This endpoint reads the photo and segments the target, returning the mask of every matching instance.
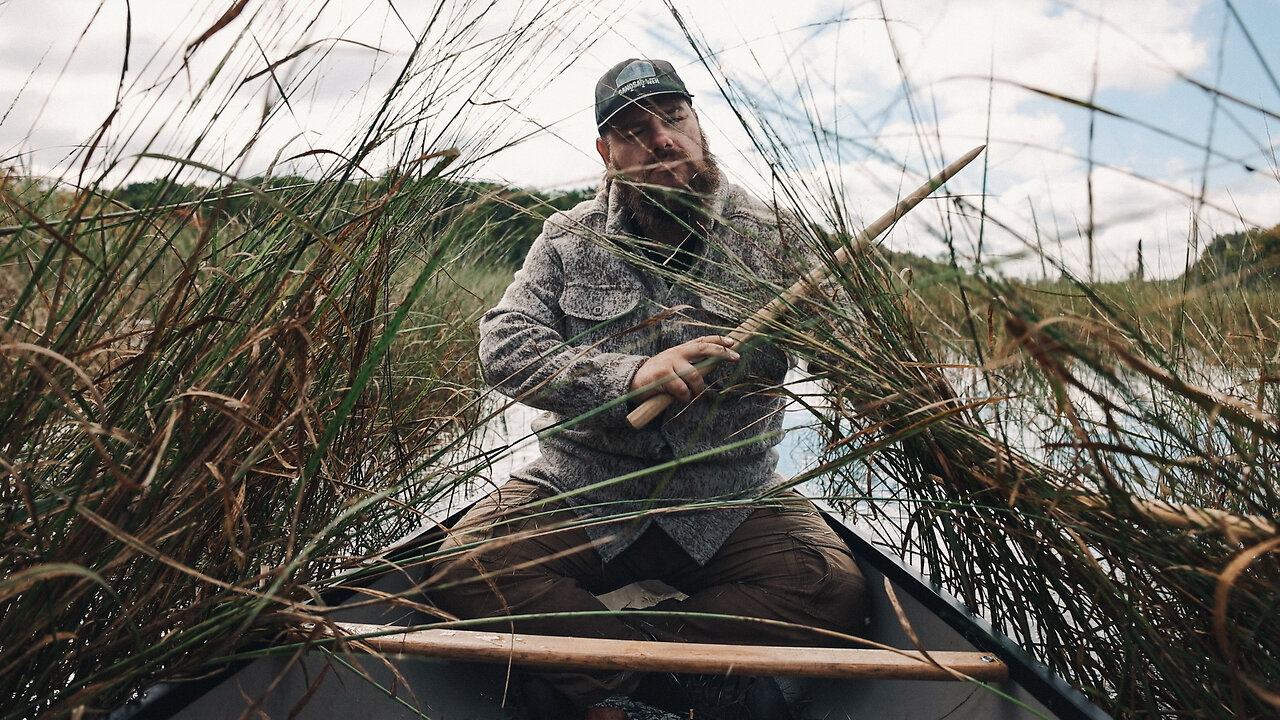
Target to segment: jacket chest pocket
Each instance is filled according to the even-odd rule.
[[[637,313],[632,312],[641,304],[642,294],[640,287],[624,285],[598,285],[575,284],[565,286],[560,299],[560,307],[564,314],[565,336],[570,345],[578,346],[591,345],[603,340],[600,350],[630,352],[627,346],[634,344],[635,338],[629,340],[622,332],[638,322]]]
[[[704,297],[700,303],[709,323],[724,329],[721,331],[726,334],[736,328],[746,316],[737,307],[733,307],[714,298]]]

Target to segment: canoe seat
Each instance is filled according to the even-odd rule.
[[[459,661],[496,663],[538,668],[655,671],[691,673],[865,679],[964,680],[970,678],[987,682],[998,682],[1008,679],[1008,666],[989,653],[945,651],[923,653],[913,650],[824,648],[682,643],[546,636],[445,629],[410,630],[397,626],[335,622],[349,649]]]

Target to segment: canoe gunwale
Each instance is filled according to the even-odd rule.
[[[914,570],[873,542],[856,529],[838,520],[830,513],[823,512],[826,522],[848,545],[856,558],[875,569],[957,632],[980,651],[992,654],[1008,667],[1010,681],[1022,687],[1037,700],[1063,720],[1110,720],[1111,716],[1089,700],[1084,694],[1032,657],[1012,640],[996,630],[989,621],[976,615],[957,599],[942,591]]]

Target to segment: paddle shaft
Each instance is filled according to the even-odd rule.
[[[833,266],[841,266],[846,264],[880,235],[923,200],[934,192],[982,152],[985,144],[971,150],[935,175],[864,229],[852,242],[842,247],[835,253]],[[830,271],[826,265],[815,268],[755,313],[726,336],[742,343],[758,332],[760,328],[773,321],[807,293],[818,286],[829,277]],[[664,411],[676,399],[672,395],[660,393],[646,400],[626,416],[632,428],[641,429]],[[698,364],[703,369],[721,360],[721,356],[714,356]],[[676,378],[671,375],[655,384],[660,385]]]
[[[958,680],[968,677],[989,682],[1000,682],[1009,678],[1009,667],[992,655],[980,652],[932,651],[927,656],[917,651],[878,649],[822,648],[680,643],[592,638],[561,637],[438,629],[397,632],[396,626],[336,623],[342,634],[358,636],[358,642],[375,652],[421,656],[445,660],[510,664],[527,668],[632,671],[865,679]]]

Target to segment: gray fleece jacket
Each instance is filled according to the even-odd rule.
[[[483,316],[480,326],[480,354],[487,382],[508,396],[544,411],[532,425],[539,436],[541,457],[512,474],[562,494],[580,514],[596,517],[759,496],[785,481],[775,471],[785,400],[770,389],[783,382],[788,360],[780,350],[762,342],[742,349],[742,361],[721,363],[707,376],[709,388],[686,407],[676,403],[649,426],[635,431],[624,418],[634,405],[626,397],[634,374],[647,358],[667,348],[707,334],[726,333],[802,275],[806,263],[790,250],[799,227],[738,187],[725,184],[716,197],[717,219],[690,268],[682,273],[643,269],[636,262],[638,241],[610,183],[596,198],[550,217],[498,305]],[[607,562],[655,522],[699,563],[708,561],[752,509],[741,506],[668,511],[587,528]]]

